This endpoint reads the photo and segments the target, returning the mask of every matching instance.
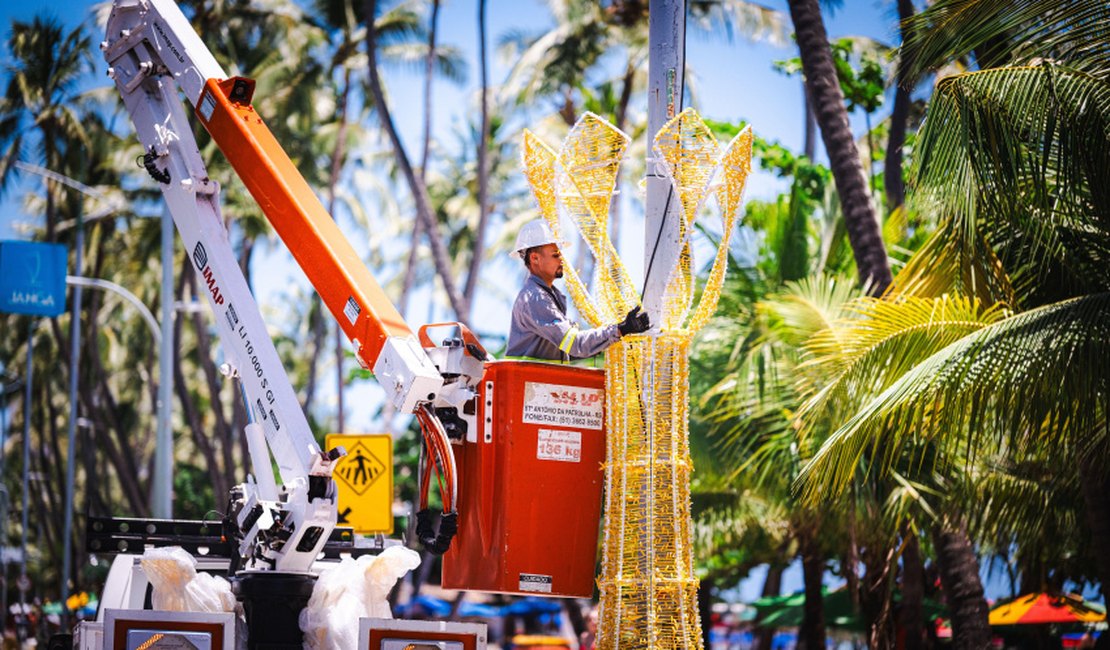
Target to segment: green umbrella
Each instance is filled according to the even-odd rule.
[[[762,598],[752,604],[760,613],[759,625],[772,628],[795,627],[801,626],[804,616],[804,591],[784,596]],[[860,615],[855,612],[846,587],[830,592],[822,587],[823,607],[826,624],[830,627],[861,631],[865,629],[864,621]],[[930,599],[925,599],[923,606],[923,615],[926,620],[932,620],[938,616],[947,616],[947,611],[944,606]],[[894,598],[896,602],[900,602],[902,594],[895,594]]]
[[[749,604],[758,610],[761,615],[776,611],[782,607],[786,607],[803,605],[805,597],[804,591],[799,591],[791,594],[787,594],[775,596],[765,596]],[[823,598],[829,593],[827,587],[823,586],[821,589]]]
[[[864,629],[861,618],[853,611],[851,600],[846,589],[840,589],[830,592],[823,587],[823,606],[826,623],[829,627],[843,628],[860,630]],[[805,595],[803,591],[792,595],[779,607],[770,612],[758,622],[761,626],[777,628],[801,626],[804,618],[804,607]]]

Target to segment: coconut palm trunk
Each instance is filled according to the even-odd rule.
[[[903,151],[911,101],[910,91],[904,66],[899,62],[896,82],[895,99],[890,119],[890,127],[884,163],[884,187],[886,198],[887,210],[893,210],[904,203],[905,191],[902,175]],[[914,16],[914,8],[912,0],[898,0],[897,5],[901,28],[902,41],[905,42],[909,27],[906,21]]]
[[[761,597],[765,598],[780,595],[781,591],[782,578],[785,568],[784,566],[771,564],[768,570],[761,593]],[[759,626],[755,633],[755,650],[770,650],[771,648],[775,629]]]
[[[803,154],[811,161],[815,160],[816,150],[816,142],[817,124],[812,102],[808,96],[808,91],[803,80],[802,90],[803,100]]]
[[[1093,548],[1106,549],[1110,548],[1110,477],[1108,477],[1105,465],[1093,456],[1089,456],[1080,462],[1079,466],[1088,524],[1091,534]],[[1105,603],[1110,601],[1110,556],[1106,553],[1095,553],[1096,567]]]
[[[480,0],[478,4],[479,50],[481,85],[480,99],[481,107],[481,123],[478,148],[478,201],[479,217],[474,239],[472,256],[463,293],[466,304],[472,307],[484,251],[484,239],[488,225],[489,209],[489,199],[488,195],[489,175],[488,147],[490,134],[490,125],[488,91],[488,59],[486,47],[486,0]]]
[[[933,542],[943,590],[946,596],[951,617],[954,650],[982,650],[991,646],[991,634],[988,619],[989,613],[979,573],[979,566],[974,547],[962,517],[948,516],[937,524],[932,531]]]
[[[826,646],[825,639],[826,633],[822,587],[825,561],[821,551],[816,529],[802,530],[799,536],[799,545],[802,558],[805,597],[803,608],[803,622],[799,642],[807,650],[823,650]]]
[[[366,42],[368,62],[370,92],[383,127],[392,145],[396,162],[412,193],[418,218],[421,222],[429,241],[435,267],[452,308],[459,320],[465,323],[469,322],[469,309],[464,295],[459,292],[455,282],[453,268],[433,214],[425,185],[415,173],[392,120],[385,98],[377,68],[376,47],[376,31],[374,23],[377,0],[369,0],[367,4],[367,19]]]
[[[439,0],[433,0],[429,22],[427,49],[425,60],[423,132],[422,141],[422,151],[419,176],[426,185],[428,167],[430,159],[430,146],[432,128],[433,86],[434,64],[436,52],[438,18],[440,6]],[[406,262],[398,303],[398,310],[404,316],[407,311],[407,304],[410,290],[415,280],[417,256],[420,242],[423,237],[422,222],[418,219],[414,225],[409,253]]]
[[[829,160],[842,207],[849,239],[857,265],[860,282],[868,287],[872,295],[880,295],[891,282],[892,277],[877,217],[869,195],[867,181],[849,124],[847,112],[822,17],[817,0],[789,0],[789,6],[801,57],[805,81]]]
[[[899,612],[899,622],[904,632],[904,646],[906,650],[921,650],[924,646],[923,608],[924,596],[924,565],[917,533],[912,530],[907,530],[902,558],[903,569],[902,580],[902,600]]]

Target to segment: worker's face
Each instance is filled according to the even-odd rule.
[[[563,268],[561,254],[556,244],[547,244],[536,251],[532,253],[531,263],[530,268],[531,272],[550,285],[556,279],[563,277]]]

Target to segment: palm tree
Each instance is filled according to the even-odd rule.
[[[489,218],[488,192],[489,178],[488,157],[490,122],[488,75],[488,60],[486,48],[486,12],[487,4],[486,0],[479,0],[478,14],[479,34],[479,65],[481,81],[480,101],[481,107],[481,125],[478,152],[478,221],[474,239],[474,248],[463,292],[467,304],[472,307],[484,250],[484,242]]]
[[[810,453],[806,448],[814,443],[797,437],[789,415],[799,404],[800,344],[842,316],[842,308],[858,292],[849,282],[816,276],[786,283],[754,305],[752,319],[722,318],[706,336],[736,342],[721,380],[707,392],[702,408],[712,404],[701,417],[714,424],[719,442],[713,450],[716,460],[699,466],[728,468],[726,475],[738,487],[782,508],[787,513],[790,540],[802,561],[806,596],[802,635],[808,647],[821,647],[825,640],[822,585],[826,560],[847,548],[851,517],[845,515],[843,504],[802,503],[791,493],[791,484]]]
[[[365,59],[358,47],[365,37],[365,5],[353,0],[314,0],[316,18],[329,36],[330,56],[326,66],[326,77],[337,80],[338,86],[334,119],[326,130],[328,137],[322,146],[330,150],[325,196],[329,213],[336,217],[340,202],[338,189],[347,160],[347,152],[363,134],[356,125],[361,123],[361,119],[352,120],[349,114],[352,90],[364,81]],[[422,35],[420,18],[412,3],[402,3],[391,8],[375,19],[383,61],[390,64],[408,63],[423,52],[417,41]],[[305,391],[305,408],[310,411],[315,393],[317,371],[326,333],[328,318],[317,295],[312,295],[310,314],[313,326],[312,351]],[[451,48],[436,48],[432,42],[427,49],[425,56],[426,78],[429,85],[434,72],[457,80],[461,75],[459,59]],[[346,379],[343,369],[344,347],[342,331],[335,329],[335,353],[338,393],[338,430],[343,430],[345,417],[343,385]]]
[[[457,318],[462,322],[468,322],[469,309],[465,297],[457,289],[450,261],[431,208],[426,187],[414,171],[391,118],[378,72],[376,27],[372,18],[377,15],[377,0],[369,0],[367,15],[366,45],[368,57],[369,89],[384,130],[391,143],[396,161],[413,197],[417,214],[431,246],[435,268]]]
[[[790,463],[803,463],[819,444],[820,436],[796,444],[792,415],[807,394],[829,381],[831,371],[799,360],[808,336],[834,325],[837,315],[814,319],[804,330],[799,324],[785,330],[781,325],[817,311],[800,308],[806,304],[833,304],[821,298],[800,299],[814,292],[785,288],[783,284],[807,278],[805,286],[823,286],[808,275],[823,271],[831,275],[850,271],[852,262],[835,197],[826,198],[833,181],[828,170],[783,148],[757,139],[755,148],[763,167],[793,180],[791,191],[774,202],[749,201],[746,224],[757,231],[761,249],[752,269],[736,269],[730,288],[745,298],[700,338],[694,363],[707,375],[723,378],[718,385],[698,392],[708,396],[701,406],[699,420],[710,422],[709,432],[720,440],[707,455],[695,458],[700,469],[724,463],[743,491],[750,474],[768,473],[781,479]],[[892,577],[898,565],[895,540],[901,535],[904,547],[911,548],[917,536],[904,514],[885,514],[884,504],[902,489],[899,485],[878,484],[855,477],[850,499],[821,506],[836,515],[814,519],[822,537],[839,540],[824,551],[840,559],[841,570],[877,645],[893,636],[891,602]],[[911,246],[895,219],[888,220],[885,236],[891,245]],[[903,593],[903,610],[908,612],[923,595],[924,585],[914,591],[912,583]],[[837,426],[836,414],[823,414],[815,428],[828,434]],[[692,445],[697,449],[704,446],[701,427],[693,427]],[[700,350],[713,350],[718,339],[723,349],[715,360]],[[788,486],[780,486],[781,497],[796,509]],[[810,606],[815,615],[820,592],[815,588]],[[860,526],[855,521],[886,521],[882,526]],[[861,580],[852,568],[862,564],[868,569]],[[795,350],[790,357],[769,352],[775,350]],[[714,129],[728,134],[727,125],[713,124]],[[769,453],[776,444],[783,449],[777,457]],[[835,532],[835,522],[843,522],[843,531]],[[821,571],[813,571],[815,582],[820,583]],[[764,452],[753,451],[765,444],[771,446]],[[793,441],[801,451],[788,449]],[[798,334],[779,340],[792,330]]]
[[[914,203],[930,213],[950,215],[926,249],[900,274],[896,291],[933,294],[953,290],[1010,302],[1019,312],[948,345],[898,376],[890,386],[860,407],[824,446],[806,471],[812,486],[844,486],[849,469],[864,457],[873,474],[886,475],[900,450],[919,448],[923,439],[949,458],[966,458],[967,464],[1003,448],[1017,453],[1045,444],[1069,459],[1082,480],[1092,544],[1110,548],[1110,506],[1105,497],[1110,480],[1101,459],[1107,452],[1105,397],[1108,389],[1105,258],[1110,247],[1110,200],[1101,181],[1110,165],[1110,88],[1106,83],[1105,35],[1110,27],[1110,8],[1100,2],[1075,2],[1063,7],[1034,1],[1019,8],[987,0],[946,0],[915,16],[905,54],[912,77],[950,57],[971,53],[981,62],[1004,58],[1015,67],[991,68],[940,80],[917,144]],[[1110,581],[1110,559],[1098,556],[1099,578],[1105,592]],[[881,455],[866,455],[868,448],[887,450]]]
[[[812,101],[844,213],[844,218],[857,266],[860,281],[874,295],[880,295],[890,283],[892,276],[876,213],[870,198],[867,181],[849,125],[845,106],[821,13],[817,0],[790,0],[789,5],[801,57],[808,97]]]
[[[838,212],[820,209],[831,179],[828,170],[780,146],[756,139],[755,149],[763,167],[792,180],[791,190],[774,202],[749,201],[745,222],[759,234],[760,250],[751,268],[735,268],[721,296],[726,301],[721,313],[699,337],[691,367],[699,370],[692,377],[713,377],[708,386],[693,391],[705,395],[697,409],[690,441],[700,475],[722,476],[725,485],[745,500],[760,499],[789,513],[786,543],[772,545],[772,555],[760,559],[782,567],[798,554],[802,555],[808,596],[806,634],[813,644],[824,637],[821,620],[823,568],[826,558],[840,556],[849,582],[854,579],[851,529],[852,516],[823,507],[805,508],[790,493],[791,468],[798,472],[807,455],[796,439],[789,415],[802,400],[797,390],[800,344],[839,314],[839,308],[854,292],[851,283],[805,277],[814,272],[842,273],[852,261],[832,251],[840,248],[844,230],[820,225],[819,215],[835,224]],[[721,504],[725,493],[699,481],[693,489]],[[728,136],[736,127],[714,123],[713,129]]]
[[[439,0],[432,0],[432,7],[428,22],[428,40],[424,74],[424,114],[420,171],[421,180],[427,183],[427,173],[430,160],[433,111],[432,113],[433,71],[434,59],[437,46],[438,17],[441,4]],[[408,295],[415,279],[416,264],[419,244],[423,239],[422,223],[418,218],[413,225],[412,243],[407,258],[397,305],[400,313],[406,316]]]
[[[50,335],[35,335],[38,394],[28,418],[36,422],[37,436],[23,443],[35,449],[30,460],[42,478],[35,492],[30,522],[42,531],[43,572],[55,571],[62,546],[61,522],[66,514],[62,499],[64,481],[59,468],[65,465],[59,433],[69,417],[61,380],[68,372],[77,375],[79,383],[77,411],[83,424],[74,443],[81,452],[77,469],[79,512],[89,509],[104,513],[106,504],[123,500],[139,515],[147,509],[147,484],[143,477],[151,441],[152,421],[143,414],[153,412],[153,393],[148,390],[153,358],[149,348],[121,373],[111,372],[112,359],[128,355],[126,324],[106,328],[100,315],[113,309],[104,297],[95,293],[84,302],[80,322],[68,324],[83,330],[79,366],[59,372],[69,362],[61,327],[69,316],[44,321]],[[9,190],[16,162],[30,160],[52,171],[92,187],[91,193],[119,196],[119,174],[110,163],[119,140],[109,132],[92,101],[95,92],[77,94],[88,68],[89,41],[80,27],[66,34],[57,21],[38,16],[29,23],[13,21],[8,47],[14,57],[5,65],[9,78],[0,107],[0,139],[4,147],[0,186]],[[82,195],[52,179],[46,180],[40,196],[36,187],[24,199],[29,212],[45,214],[45,239],[72,245],[77,216],[91,211]],[[115,219],[101,219],[82,227],[89,233],[82,253],[88,262],[86,273],[100,275],[111,256],[110,239],[116,228]],[[13,351],[24,342],[18,336],[4,341],[5,351]],[[13,335],[26,329],[3,327]],[[127,217],[125,209],[111,217]],[[89,479],[102,472],[103,480]]]
[[[15,162],[22,160],[37,146],[42,152],[41,159],[33,161],[48,169],[59,170],[68,147],[81,147],[86,141],[86,135],[75,105],[78,82],[88,70],[89,40],[80,26],[66,34],[57,19],[37,15],[30,23],[12,21],[9,48],[12,59],[5,67],[9,78],[0,107],[0,145],[4,149],[0,167],[0,192],[10,187]],[[47,180],[45,215],[46,240],[55,240],[57,190],[53,181]]]
[[[810,373],[821,380],[809,386],[807,400],[796,414],[805,438],[810,427],[817,427],[819,436],[827,433],[826,422],[842,423],[858,405],[877,395],[920,360],[966,335],[1004,318],[1009,313],[999,306],[986,307],[976,300],[945,297],[930,299],[908,296],[896,301],[863,298],[850,307],[850,317],[835,323],[806,342]],[[957,642],[980,648],[991,640],[986,623],[986,607],[973,544],[968,534],[963,500],[938,497],[937,503],[900,516],[895,523],[930,528],[938,565],[952,614],[953,629]],[[960,476],[950,476],[943,470],[948,459],[930,445],[911,447],[921,457],[914,460],[891,459],[892,475],[860,477],[858,465],[843,489],[848,495],[861,484],[875,486],[889,495],[912,480],[919,493],[944,495],[953,484],[960,486]],[[877,447],[870,454],[892,453],[885,447]]]
[[[893,211],[903,205],[905,192],[903,178],[903,151],[912,98],[906,81],[907,73],[905,64],[899,61],[896,74],[895,99],[890,118],[890,127],[884,164],[884,183],[887,209]],[[907,33],[910,28],[907,23],[914,16],[914,8],[912,0],[897,0],[897,8],[903,44],[907,41]]]

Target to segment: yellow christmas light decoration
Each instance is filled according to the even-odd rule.
[[[690,461],[688,435],[689,345],[692,337],[715,312],[727,263],[728,249],[750,166],[752,133],[747,127],[722,149],[695,111],[689,108],[667,122],[655,137],[653,151],[677,195],[681,254],[669,273],[658,332],[625,337],[606,351],[607,457],[604,467],[606,488],[602,570],[598,581],[601,597],[598,647],[607,650],[703,648],[697,604],[698,582],[694,572],[690,525]],[[596,260],[596,300],[569,260],[564,263],[565,281],[580,314],[594,326],[617,322],[640,300],[635,285],[608,237],[608,217],[617,172],[630,138],[597,115],[588,112],[575,124],[557,153],[528,130],[523,134],[523,165],[542,214],[559,238],[562,216],[573,223]],[[690,235],[707,197],[715,191],[722,223],[722,236],[699,303],[694,307],[695,283]]]

